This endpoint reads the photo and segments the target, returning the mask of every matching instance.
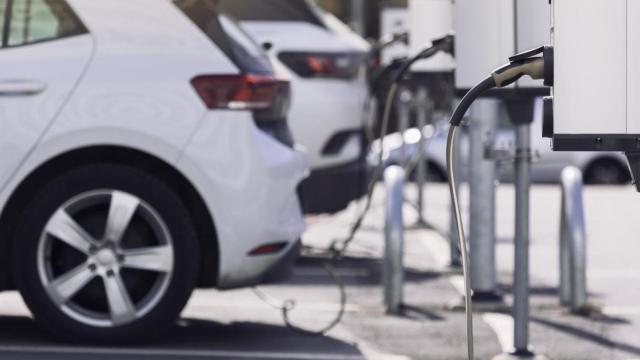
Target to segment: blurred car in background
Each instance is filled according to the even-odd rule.
[[[531,130],[531,138],[534,155],[531,171],[531,181],[541,183],[558,183],[563,169],[567,166],[575,166],[582,170],[585,184],[601,184],[618,185],[630,183],[631,179],[626,160],[623,154],[614,152],[552,152],[550,141],[539,136],[542,132],[542,101],[536,101],[534,121]],[[425,155],[428,162],[429,181],[447,182],[446,169],[446,148],[448,125],[445,121],[434,126],[428,126],[423,132],[430,138],[425,141]],[[393,164],[402,164],[403,154],[405,159],[415,158],[419,147],[420,132],[416,127],[406,131],[404,137],[406,146],[402,149],[403,136],[398,133],[391,134],[385,137],[384,144],[383,162],[386,167]],[[504,110],[498,126],[495,143],[496,149],[513,153],[515,141],[515,132]],[[469,148],[468,137],[462,132],[460,138],[460,152],[461,156],[460,177],[466,180]],[[512,182],[514,178],[512,163],[508,161],[499,165],[497,176],[500,181]],[[380,148],[379,140],[372,145],[372,152],[369,157],[372,164],[377,163],[377,155]]]
[[[264,282],[284,274],[296,256],[304,223],[296,189],[308,172],[307,155],[295,149],[286,122],[290,85],[276,77],[266,55],[231,18],[219,13],[214,1],[200,0],[10,0],[0,2],[2,41],[0,52],[0,160],[1,208],[0,289],[18,289],[38,323],[56,335],[75,341],[132,342],[158,333],[173,324],[195,287],[231,288]]]
[[[363,124],[367,91],[364,71],[370,45],[331,14],[322,10],[305,0],[222,0],[222,6],[225,11],[237,18],[248,32],[268,49],[268,53],[278,69],[290,77],[292,89],[292,105],[289,119],[294,139],[308,149],[312,170],[310,177],[301,184],[301,191],[305,213],[336,212],[345,208],[352,200],[360,198],[366,191],[367,174],[366,167],[366,151],[363,136]]]

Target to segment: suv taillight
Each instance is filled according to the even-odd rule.
[[[194,78],[191,82],[194,88],[209,109],[244,110],[260,110],[258,111],[270,110],[283,107],[283,102],[288,104],[289,90],[289,82],[272,76],[264,75],[202,75]],[[286,113],[286,109],[278,109],[282,111]]]
[[[299,76],[305,78],[351,79],[357,76],[365,57],[363,53],[309,53],[287,52],[282,52],[277,56],[282,62]]]

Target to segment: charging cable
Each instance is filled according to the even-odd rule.
[[[446,149],[447,167],[450,193],[454,209],[456,227],[459,238],[459,245],[462,256],[463,271],[465,292],[465,307],[466,319],[468,360],[474,359],[473,325],[471,290],[469,267],[469,251],[465,237],[456,185],[453,162],[454,156],[454,148],[456,133],[465,115],[475,100],[485,92],[493,88],[505,87],[513,83],[523,76],[527,75],[534,79],[543,79],[549,72],[549,66],[553,66],[551,61],[545,62],[545,57],[533,57],[546,51],[543,47],[511,57],[509,63],[496,70],[488,77],[471,89],[463,98],[451,117]]]
[[[309,330],[296,325],[291,322],[289,314],[296,306],[295,300],[290,299],[281,301],[270,296],[255,286],[253,290],[257,297],[267,304],[281,311],[283,320],[288,328],[299,333],[307,335],[324,335],[341,322],[345,312],[347,297],[345,283],[331,262],[339,259],[343,256],[354,239],[356,234],[361,227],[363,221],[371,206],[376,184],[381,175],[384,168],[383,160],[383,150],[384,140],[390,121],[391,114],[400,83],[413,64],[418,61],[429,58],[442,51],[453,54],[454,48],[454,35],[448,35],[433,41],[431,46],[408,60],[400,67],[395,75],[394,80],[386,99],[380,133],[380,149],[378,157],[378,161],[368,184],[365,206],[350,229],[348,236],[341,241],[334,240],[329,249],[316,249],[312,247],[306,246],[302,250],[309,251],[328,256],[327,260],[324,265],[325,269],[340,290],[340,307],[334,319],[326,326],[318,330]]]
[[[400,67],[394,77],[393,82],[386,99],[380,133],[379,153],[376,166],[370,179],[364,209],[357,218],[352,226],[348,235],[341,243],[334,241],[331,246],[331,250],[339,256],[343,254],[353,240],[356,234],[361,227],[363,221],[370,208],[375,190],[375,186],[384,169],[384,151],[384,137],[388,129],[394,104],[400,83],[413,64],[421,60],[429,58],[440,52],[447,52],[453,54],[454,50],[454,35],[448,35],[433,41],[432,46],[424,50],[408,60]]]

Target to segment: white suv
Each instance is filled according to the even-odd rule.
[[[366,160],[366,149],[363,139],[363,121],[367,90],[364,71],[369,44],[331,14],[320,9],[307,0],[221,0],[222,8],[238,19],[248,32],[268,48],[268,52],[277,68],[292,79],[292,106],[289,118],[292,132],[296,141],[307,148],[310,158],[312,170],[311,176],[302,183],[301,190],[305,213],[335,212],[343,209],[353,200],[362,196],[366,190],[367,175]]]
[[[218,13],[216,2],[207,0],[0,0],[1,37],[0,60],[0,229],[0,287],[5,290],[18,289],[37,320],[48,330],[72,340],[131,341],[154,334],[168,327],[179,314],[194,287],[230,288],[264,282],[284,273],[295,254],[304,225],[296,189],[308,172],[307,156],[294,149],[285,119],[288,101],[288,83],[275,78],[268,59],[231,19]]]

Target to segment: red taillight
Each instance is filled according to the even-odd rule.
[[[305,53],[283,52],[278,55],[279,59],[298,75],[304,78],[321,78],[344,79],[350,79],[356,77],[365,58],[364,53]]]
[[[203,75],[195,78],[191,81],[194,88],[209,109],[246,110],[265,110],[273,108],[278,102],[279,98],[288,96],[289,82],[271,76],[261,75]]]

